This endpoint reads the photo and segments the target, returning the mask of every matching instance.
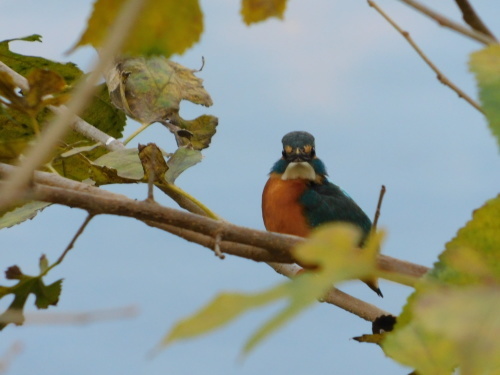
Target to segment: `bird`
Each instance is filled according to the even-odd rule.
[[[313,135],[305,131],[292,131],[282,137],[283,150],[281,158],[272,166],[269,176],[262,193],[262,212],[265,228],[269,231],[304,237],[308,237],[312,230],[326,223],[339,222],[346,222],[352,224],[360,229],[362,234],[359,246],[363,245],[372,229],[372,222],[366,214],[350,196],[338,186],[328,180],[325,164],[316,156],[315,139]],[[376,280],[362,280],[381,297],[383,296]]]

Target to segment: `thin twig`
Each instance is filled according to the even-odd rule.
[[[268,262],[293,263],[294,261],[290,255],[274,253],[259,247],[228,241],[221,241],[219,244],[219,248],[222,253],[236,256],[259,262]],[[206,235],[186,229],[154,221],[144,221],[147,225],[161,229],[193,243],[198,244],[212,250],[215,248],[215,239],[211,236]]]
[[[44,276],[46,274],[52,269],[61,263],[70,250],[74,247],[74,245],[81,234],[82,234],[89,223],[95,215],[91,213],[89,213],[84,221],[75,234],[70,242],[66,248],[57,260],[56,262],[55,262],[43,272]]]
[[[386,189],[385,185],[382,185],[381,188],[378,201],[376,210],[373,222],[372,229],[374,231],[376,231],[377,226],[381,211],[381,207],[386,190]]]
[[[128,319],[137,317],[139,313],[139,310],[137,306],[132,305],[123,307],[102,310],[83,312],[70,313],[66,312],[60,313],[51,313],[39,312],[26,314],[26,324],[39,324],[48,325],[46,324],[84,325],[97,322],[108,321],[115,321],[121,319]]]
[[[420,12],[434,20],[441,26],[446,27],[483,44],[487,45],[496,43],[496,40],[487,35],[472,29],[463,26],[436,12],[422,4],[414,0],[399,0],[416,10]]]
[[[447,86],[457,93],[459,97],[465,100],[476,109],[480,112],[484,114],[482,109],[479,104],[470,97],[463,91],[457,86],[450,81],[424,53],[418,46],[410,36],[409,32],[402,30],[396,22],[389,17],[374,1],[368,0],[368,4],[372,7],[403,36],[418,54],[424,61],[436,74],[439,81],[443,84]]]
[[[494,35],[489,29],[483,22],[474,9],[468,0],[455,0],[461,11],[463,16],[463,20],[470,26],[474,29],[484,34],[489,36],[498,42],[497,38]]]
[[[7,351],[0,359],[0,374],[6,374],[15,358],[20,355],[23,349],[23,345],[20,341],[15,341],[15,342],[11,344]]]
[[[94,69],[85,80],[75,88],[74,94],[68,103],[67,108],[46,127],[42,133],[40,139],[28,152],[22,163],[22,167],[7,179],[0,193],[0,208],[5,207],[22,195],[28,185],[34,171],[50,154],[57,143],[64,134],[75,115],[82,111],[91,96],[95,86],[102,74],[109,66],[127,38],[130,27],[137,18],[145,0],[128,0],[119,13],[102,48],[100,57]]]

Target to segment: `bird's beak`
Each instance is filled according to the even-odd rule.
[[[285,158],[288,162],[308,162],[312,160],[312,158],[310,154],[305,152],[303,149],[299,148],[295,148],[292,152],[286,153]]]

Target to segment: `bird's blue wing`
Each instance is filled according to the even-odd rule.
[[[369,234],[372,225],[371,221],[368,217],[352,198],[336,185],[326,180],[321,184],[312,183],[300,198],[300,202],[304,207],[306,218],[311,227],[315,227],[330,222],[349,222],[359,227],[363,232],[363,240]]]

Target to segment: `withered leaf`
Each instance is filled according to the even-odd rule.
[[[149,143],[148,145],[138,145],[139,153],[139,157],[141,161],[144,172],[145,178],[147,181],[151,176],[154,181],[160,181],[164,179],[166,173],[169,168],[164,158],[162,151],[153,143]]]
[[[178,116],[180,100],[188,100],[196,104],[207,106],[212,106],[212,99],[202,85],[203,80],[195,76],[194,71],[160,56],[148,58],[123,58],[118,61],[114,69],[109,72],[106,78],[112,102],[129,116],[142,123],[147,124],[171,118],[173,115]]]

